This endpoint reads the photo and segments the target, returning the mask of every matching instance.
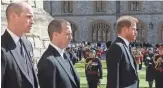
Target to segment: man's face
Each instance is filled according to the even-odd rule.
[[[21,11],[20,15],[17,15],[17,20],[16,21],[20,32],[21,31],[23,33],[29,33],[31,28],[32,28],[32,24],[34,23],[33,20],[33,15],[32,6],[31,8],[28,4],[27,6],[25,5],[22,12]]]
[[[158,51],[160,55],[163,55],[163,46],[159,46]]]
[[[60,42],[60,48],[67,48],[69,43],[71,42],[72,38],[72,32],[71,27],[72,26],[66,24],[62,25],[62,30],[58,37],[58,38]]]
[[[126,34],[127,39],[131,42],[136,40],[137,32],[136,28],[137,30],[136,23],[133,24],[135,25],[133,25],[127,29]]]

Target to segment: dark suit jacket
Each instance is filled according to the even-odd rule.
[[[45,51],[40,60],[38,63],[37,68],[38,66],[38,76],[40,87],[41,88],[80,88],[80,83],[79,76],[77,75],[75,70],[72,64],[72,63],[70,64],[72,69],[72,71],[74,75],[72,77],[71,73],[72,74],[65,64],[68,63],[68,62],[64,62],[66,61],[61,57],[59,53],[55,48],[50,45],[49,45],[48,49]],[[68,59],[69,61],[69,63],[70,61],[71,63],[70,59]]]
[[[139,84],[135,82],[138,81],[138,75],[136,69],[136,65],[132,55],[127,47],[127,46],[124,41],[120,38],[118,37],[112,44],[108,50],[106,55],[107,71],[108,71],[107,74],[107,88],[138,88],[132,85],[137,85]]]
[[[33,66],[31,60],[30,52],[32,52],[31,49],[32,49],[31,47],[31,43],[27,40],[24,38],[21,40],[23,41],[26,48],[26,52],[27,52],[28,59],[30,63],[29,65],[31,66],[32,71],[34,78],[34,83],[31,81],[29,75],[27,73],[26,68],[25,68],[27,64],[24,64],[25,57],[24,59],[20,53],[20,51],[16,45],[10,34],[6,31],[5,32],[1,37],[2,41],[1,39],[1,87],[4,88],[38,88],[37,82],[36,75],[33,68],[32,68]]]

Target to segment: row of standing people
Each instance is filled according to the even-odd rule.
[[[144,55],[144,61],[146,68],[146,81],[148,81],[149,87],[150,88],[152,88],[154,80],[155,80],[155,87],[158,88],[162,88],[163,86],[162,82],[163,80],[163,52],[162,54],[163,50],[163,44],[160,44],[155,51],[154,53],[152,49],[149,49]]]
[[[148,82],[149,86],[149,88],[152,88],[154,80],[155,80],[155,83],[157,87],[158,88],[158,85],[161,85],[157,83],[159,82],[158,79],[158,78],[162,77],[157,74],[158,73],[160,72],[157,70],[158,68],[159,67],[159,69],[161,65],[159,66],[157,67],[156,64],[158,60],[157,60],[159,55],[158,50],[159,52],[159,47],[161,47],[161,45],[157,44],[158,46],[156,48],[150,47],[142,47],[144,48],[138,47],[133,47],[132,49],[134,58],[137,65],[137,72],[141,71],[143,63],[146,67],[146,81]],[[160,82],[163,81],[163,80],[160,80]],[[161,63],[161,59],[160,62],[158,63]]]
[[[32,46],[31,44],[24,36],[25,33],[29,33],[31,29],[34,22],[33,16],[34,18],[34,16],[32,8],[27,2],[17,2],[9,4],[6,10],[6,15],[8,24],[7,28],[4,33],[1,37],[1,88],[55,88],[80,88],[80,81],[79,76],[74,68],[72,63],[69,59],[68,55],[65,52],[65,50],[72,39],[72,32],[71,27],[69,22],[65,20],[53,20],[49,23],[48,28],[48,34],[50,39],[50,43],[47,49],[43,54],[37,65],[38,70],[38,74],[36,74],[34,69],[33,66],[31,52],[32,54]]]
[[[155,84],[157,85],[154,85],[158,87],[160,84],[157,83],[162,81],[163,81],[163,80],[158,81],[160,80],[157,79],[162,77],[161,76],[157,74],[162,72],[163,71],[158,71],[159,68],[163,68],[161,66],[161,62],[162,60],[163,62],[163,60],[159,59],[161,60],[158,59],[159,57],[157,56],[161,56],[159,54],[159,50],[162,45],[156,44],[159,45],[155,48],[150,47],[146,48],[148,47],[142,47],[144,48],[136,47],[135,49],[135,47],[132,49],[135,61],[137,65],[137,71],[140,72],[138,71],[142,69],[142,67],[143,61],[146,67],[146,81],[148,81],[149,87],[150,88],[152,88],[153,84],[154,79],[155,80]],[[157,66],[156,66],[158,62],[160,66]]]
[[[47,49],[43,54],[37,65],[38,70],[38,74],[36,75],[33,67],[32,60],[31,51],[32,53],[32,47],[29,41],[23,37],[25,33],[29,33],[33,23],[34,23],[33,18],[33,14],[32,7],[25,2],[20,3],[12,3],[7,7],[6,14],[8,24],[7,28],[5,32],[1,37],[1,88],[38,88],[38,83],[41,88],[80,88],[80,81],[79,76],[76,71],[73,65],[65,51],[65,50],[72,39],[72,32],[71,27],[69,22],[65,20],[53,20],[49,23],[48,28],[48,32],[51,43],[49,45]],[[118,36],[115,42],[113,42],[106,54],[107,70],[108,71],[107,76],[107,88],[138,88],[139,81],[137,72],[136,71],[136,66],[131,53],[130,52],[129,42],[136,40],[136,27],[137,19],[130,16],[123,16],[118,19],[117,24],[117,30]],[[157,88],[163,88],[162,87],[155,87]],[[38,76],[38,81],[36,80]]]

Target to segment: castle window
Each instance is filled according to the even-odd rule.
[[[72,34],[73,40],[72,38],[72,42],[76,42],[77,41],[76,38],[76,34],[77,30],[76,32],[77,28],[72,22],[71,24]]]
[[[140,10],[141,6],[140,3],[141,5],[140,1],[130,1],[129,4],[130,11],[140,11],[141,9]]]
[[[95,1],[95,11],[98,12],[106,12],[106,1]]]
[[[136,42],[144,43],[145,41],[145,30],[143,29],[145,29],[143,25],[144,24],[138,23],[137,26],[137,38]]]
[[[107,23],[103,22],[95,22],[92,26],[92,42],[105,42],[109,40],[111,40],[111,36],[110,27]]]
[[[71,1],[63,1],[62,4],[63,13],[72,13],[73,11],[73,2]]]
[[[161,27],[161,42],[163,42],[163,24]]]

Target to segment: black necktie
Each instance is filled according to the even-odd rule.
[[[63,53],[63,56],[66,61],[68,59],[66,53]]]
[[[132,57],[132,50],[130,44],[129,46],[129,51]]]
[[[23,57],[25,57],[25,49],[24,48],[22,39],[21,38],[19,39],[20,45],[20,52]]]
[[[71,73],[73,74],[73,73],[70,60],[67,56],[65,52],[63,55],[63,56],[68,65],[69,65]]]
[[[30,67],[30,64],[29,59],[27,55],[27,53],[25,49],[26,49],[24,44],[21,38],[19,39],[20,45],[20,52],[21,54],[24,58],[25,64],[27,65],[25,65],[27,70],[28,76],[29,74],[32,80],[35,79],[33,78],[32,69],[31,71],[32,67]]]

